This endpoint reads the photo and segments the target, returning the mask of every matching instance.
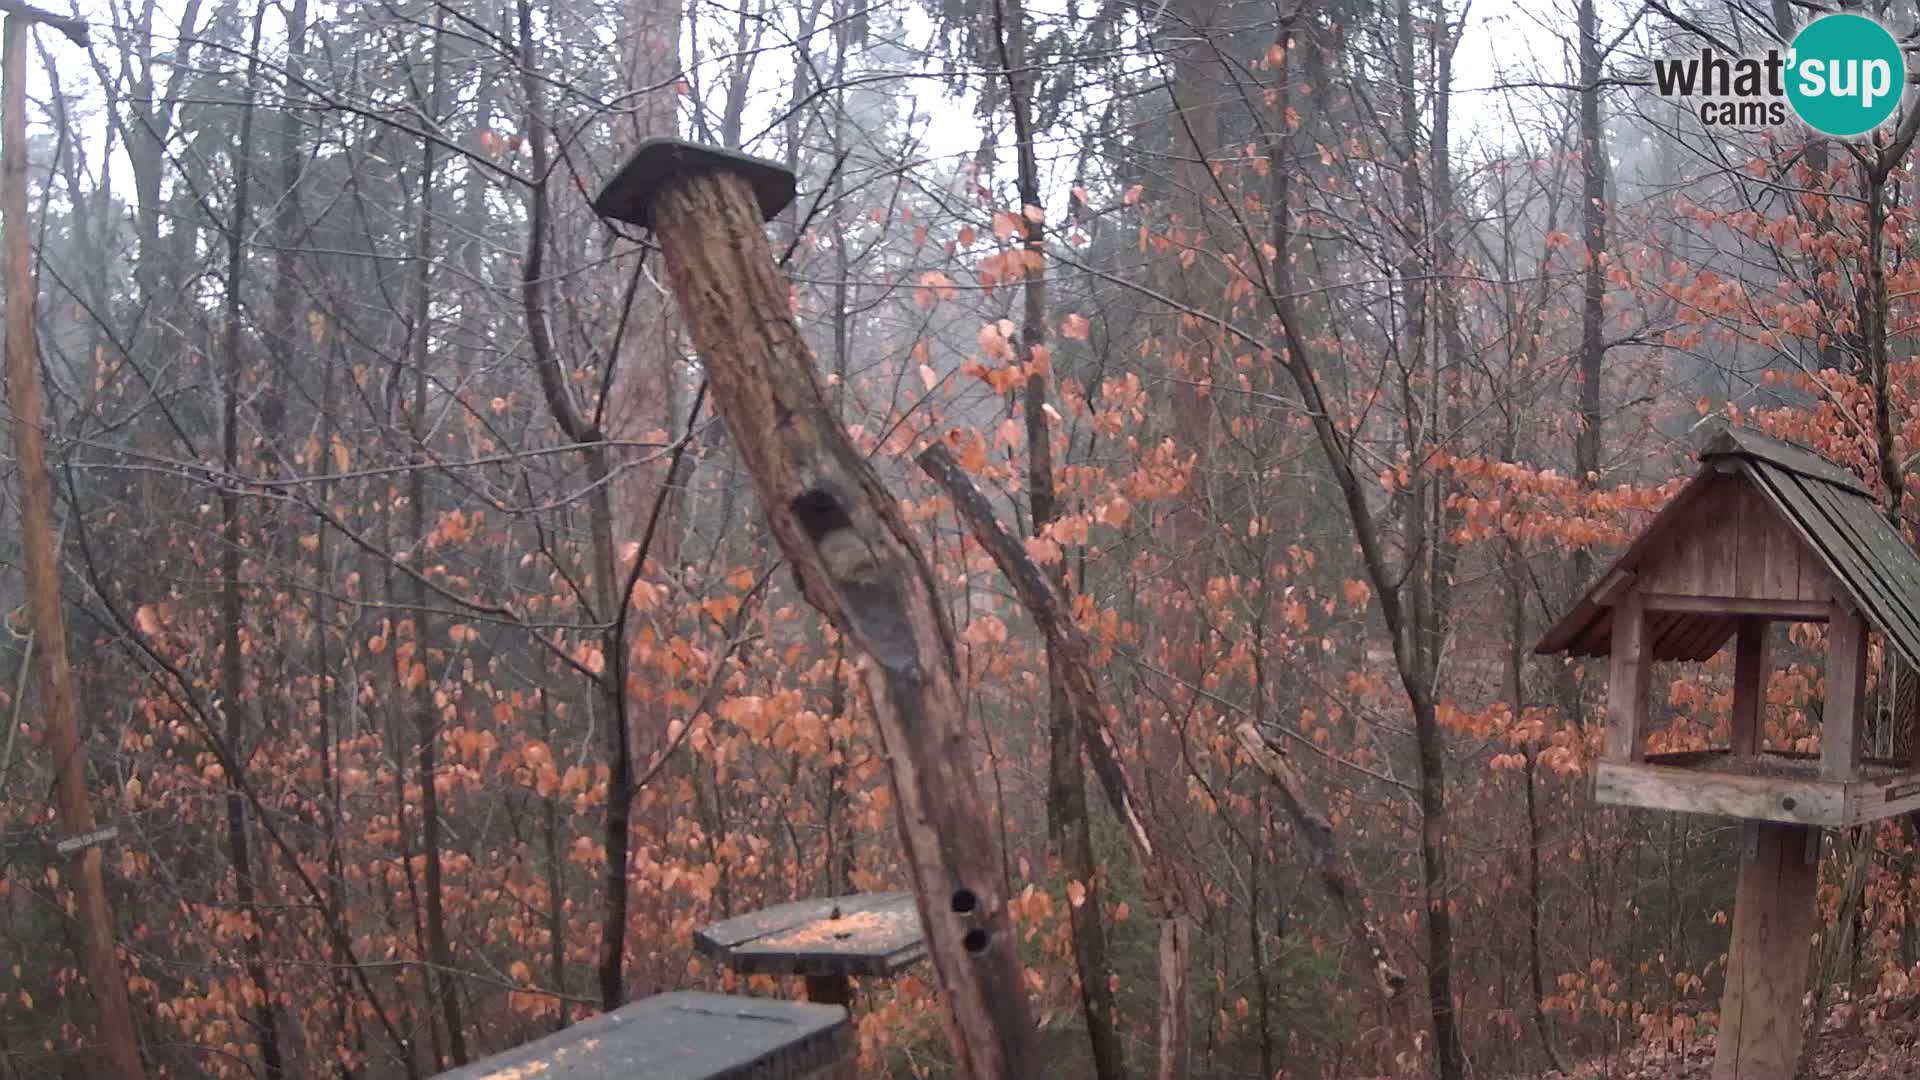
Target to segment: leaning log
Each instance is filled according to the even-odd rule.
[[[666,261],[669,281],[707,375],[713,404],[746,468],[775,538],[808,601],[847,639],[857,656],[891,774],[901,834],[959,1074],[980,1079],[1031,1075],[1037,1059],[1035,1031],[1002,888],[1001,864],[963,714],[955,650],[930,567],[889,492],[828,407],[812,357],[792,316],[790,285],[774,264],[762,225],[792,200],[794,176],[778,164],[671,139],[649,139],[595,201],[600,213],[649,227]]]
[[[1308,862],[1316,871],[1326,892],[1339,906],[1355,939],[1367,950],[1371,968],[1381,993],[1390,1001],[1398,997],[1406,983],[1406,976],[1393,964],[1383,936],[1360,890],[1352,859],[1334,829],[1330,818],[1316,807],[1305,780],[1280,748],[1276,747],[1249,722],[1243,722],[1235,728],[1236,737],[1254,765],[1273,783],[1284,809],[1306,847]]]
[[[943,443],[934,443],[918,457],[919,466],[946,491],[977,542],[989,553],[1045,636],[1082,736],[1085,754],[1133,848],[1159,925],[1159,1016],[1157,1077],[1168,1080],[1186,1076],[1190,1037],[1187,1002],[1190,925],[1178,867],[1166,849],[1150,833],[1109,724],[1093,670],[1088,642],[1049,578],[1023,546],[1000,522],[989,503]]]

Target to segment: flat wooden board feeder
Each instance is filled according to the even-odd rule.
[[[842,1080],[848,1078],[854,1038],[846,1010],[835,1006],[696,992],[676,992],[652,996],[570,1026],[558,1032],[439,1076],[439,1080],[786,1080]]]
[[[1880,513],[1868,489],[1854,475],[1810,451],[1751,431],[1731,427],[1712,438],[1700,453],[1703,468],[1539,643],[1537,653],[1609,658],[1607,741],[1595,770],[1595,797],[1601,803],[1745,819],[1746,827],[1714,1080],[1790,1080],[1798,1056],[1809,941],[1814,924],[1820,830],[1865,824],[1920,808],[1920,737],[1900,760],[1869,757],[1866,697],[1869,634],[1879,633],[1890,672],[1897,656],[1909,679],[1920,664],[1920,559]],[[1734,687],[1729,745],[1679,753],[1647,753],[1652,665],[1656,661],[1705,661],[1733,641]],[[1813,622],[1827,624],[1826,687],[1818,755],[1766,748],[1763,715],[1769,674],[1768,631],[1772,622]]]
[[[806,977],[809,1001],[846,1005],[851,1001],[850,976],[889,978],[927,956],[922,926],[912,893],[878,893],[793,901],[716,923],[696,931],[695,946],[740,974],[797,975]]]

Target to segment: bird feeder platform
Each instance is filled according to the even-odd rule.
[[[1700,453],[1702,468],[1536,647],[1539,653],[1607,658],[1609,667],[1607,740],[1595,771],[1595,798],[1605,804],[1745,819],[1745,831],[1713,1080],[1791,1080],[1799,1054],[1810,939],[1815,926],[1820,828],[1854,827],[1920,808],[1920,737],[1912,737],[1913,716],[1895,715],[1894,728],[1907,727],[1907,745],[1897,757],[1871,757],[1866,691],[1872,634],[1883,645],[1882,695],[1897,702],[1914,695],[1890,693],[1891,673],[1920,670],[1920,559],[1876,507],[1870,490],[1849,471],[1803,448],[1732,427],[1713,438]],[[1652,665],[1657,661],[1705,661],[1732,641],[1734,646],[1733,700],[1728,746],[1681,753],[1648,752]],[[1772,622],[1824,623],[1827,651],[1818,755],[1767,747],[1763,714],[1769,675],[1768,632]]]
[[[1699,751],[1647,754],[1642,761],[1600,760],[1595,771],[1595,800],[1605,804],[1835,828],[1860,825],[1920,807],[1920,772],[1886,759],[1862,759],[1853,770],[1853,779],[1828,779],[1819,754],[1763,750],[1738,756],[1729,747]]]
[[[794,901],[716,923],[695,932],[695,946],[740,974],[797,975],[806,977],[809,1001],[847,1006],[851,999],[850,976],[890,977],[927,956],[922,926],[912,893],[879,893]]]
[[[849,1078],[854,1039],[846,1010],[833,1006],[696,992],[679,992],[656,995],[591,1018],[550,1035],[442,1075],[438,1080],[637,1080],[841,1080]]]

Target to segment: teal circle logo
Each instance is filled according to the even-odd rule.
[[[1787,100],[1805,124],[1824,134],[1849,138],[1869,132],[1889,120],[1899,105],[1907,83],[1907,66],[1898,42],[1888,30],[1874,19],[1851,13],[1830,14],[1809,22],[1795,37],[1788,57]]]

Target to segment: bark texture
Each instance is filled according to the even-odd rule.
[[[828,409],[813,360],[791,315],[790,287],[775,268],[749,184],[732,174],[708,173],[678,177],[654,196],[650,211],[682,317],[706,367],[712,399],[749,474],[774,536],[807,598],[854,647],[889,765],[899,824],[931,958],[942,989],[946,1023],[960,1075],[980,1078],[1028,1075],[1037,1057],[1034,1028],[1001,885],[1000,862],[962,709],[954,647],[933,576],[892,495]]]

